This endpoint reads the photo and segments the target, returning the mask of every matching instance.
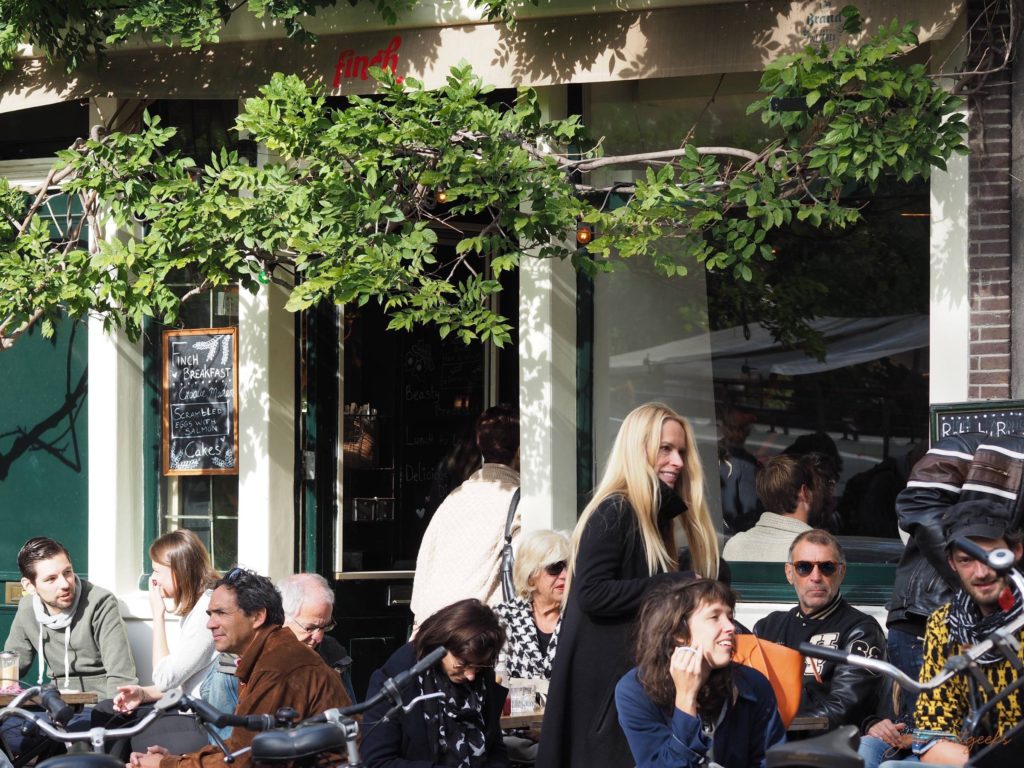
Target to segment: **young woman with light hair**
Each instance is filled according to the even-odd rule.
[[[706,501],[705,480],[693,433],[688,421],[667,406],[653,402],[634,409],[622,422],[601,480],[574,531],[558,652],[554,663],[537,764],[539,768],[596,768],[634,764],[613,706],[615,683],[630,667],[629,631],[647,589],[656,582],[693,577],[678,571],[675,525],[678,517],[687,540],[693,571],[700,577],[717,578],[720,560],[716,537]]]
[[[132,711],[141,704],[159,699],[162,691],[181,686],[186,693],[199,697],[202,683],[216,662],[217,655],[210,632],[206,627],[206,611],[212,591],[211,586],[219,576],[212,566],[208,552],[196,534],[187,529],[177,529],[154,540],[149,551],[153,569],[149,585],[149,596],[153,619],[153,685],[144,687],[136,685],[122,686],[114,699],[114,710],[124,713]],[[172,612],[181,618],[178,636],[173,651],[168,641],[165,600],[172,601]]]

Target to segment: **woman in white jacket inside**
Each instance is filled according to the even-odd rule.
[[[208,552],[198,537],[189,529],[179,529],[155,539],[149,550],[153,571],[149,587],[149,595],[153,619],[153,686],[130,685],[120,687],[114,699],[114,710],[124,713],[132,711],[141,704],[157,700],[163,691],[180,686],[186,694],[199,697],[201,684],[215,663],[218,655],[214,647],[211,632],[206,628],[207,618],[206,611],[211,595],[211,585],[219,578],[211,564]],[[168,644],[165,600],[172,600],[172,612],[181,617],[177,642],[173,651]]]

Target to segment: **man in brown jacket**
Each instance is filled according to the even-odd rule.
[[[240,683],[240,697],[235,711],[237,715],[274,714],[280,707],[293,707],[302,720],[331,708],[348,706],[351,702],[338,673],[326,665],[315,651],[297,640],[293,633],[282,626],[285,618],[280,595],[270,580],[247,570],[234,568],[217,583],[208,607],[209,624],[216,650],[240,655],[236,674]],[[146,753],[132,752],[129,765],[138,768],[225,768],[224,755],[216,746],[209,746],[182,756],[170,755],[163,747],[153,746]],[[254,734],[244,728],[236,728],[226,743],[232,753],[250,745]],[[233,768],[250,768],[250,756],[247,751],[232,763]]]

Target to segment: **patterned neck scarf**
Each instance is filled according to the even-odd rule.
[[[1013,583],[1008,580],[1008,586],[1013,596],[1012,604],[1007,608],[1003,608],[985,616],[964,589],[958,589],[952,600],[948,618],[951,639],[962,646],[972,646],[984,640],[994,630],[1012,621],[1021,615],[1024,605],[1020,592],[1015,589]],[[1005,661],[1005,657],[997,649],[992,649],[979,657],[978,662],[984,665],[997,663]],[[1004,606],[1004,598],[1000,597],[1000,605]]]
[[[418,679],[423,694],[442,692],[444,696],[423,702],[422,706],[427,732],[434,752],[434,764],[464,768],[482,768],[487,762],[483,709],[485,696],[484,682],[479,676],[475,681],[458,684],[452,683],[444,671],[435,666],[422,674]]]

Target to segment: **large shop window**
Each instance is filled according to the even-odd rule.
[[[778,234],[772,242],[777,258],[766,280],[798,296],[798,305],[812,317],[810,344],[785,344],[777,342],[760,292],[726,274],[711,274],[694,262],[687,277],[667,279],[640,261],[596,280],[594,288],[593,448],[598,478],[622,417],[639,403],[663,400],[690,419],[695,429],[722,542],[732,534],[730,465],[739,461],[760,465],[781,452],[814,450],[832,455],[837,471],[834,493],[839,533],[851,564],[845,587],[860,602],[885,602],[903,545],[897,531],[894,500],[915,458],[926,448],[928,415],[929,235],[927,183],[883,184],[876,194],[850,188],[848,196],[863,209],[864,222],[844,232],[822,232],[798,225]],[[750,147],[766,129],[744,111],[755,96],[758,77],[752,74],[600,84],[591,88],[586,116],[594,136],[603,136],[607,154],[648,151],[673,146],[694,125],[697,144]],[[780,565],[732,565],[743,599],[793,599]],[[596,182],[629,181],[633,175],[619,173]]]
[[[215,568],[225,571],[237,562],[238,520],[238,475],[193,476],[163,476],[160,446],[161,325],[150,323],[146,329],[143,343],[146,363],[146,408],[147,460],[146,505],[150,513],[147,523],[147,544],[153,538],[179,528],[188,528],[194,531],[210,552]],[[237,112],[237,100],[209,100],[205,101],[158,101],[148,105],[148,111],[161,117],[163,124],[175,127],[178,131],[171,143],[172,147],[195,159],[200,166],[223,147],[231,149],[237,145],[237,134],[232,130]],[[238,327],[238,286],[229,286],[190,297],[183,305],[177,328]],[[195,278],[184,272],[178,272],[168,280],[177,294],[184,295],[196,285]]]

